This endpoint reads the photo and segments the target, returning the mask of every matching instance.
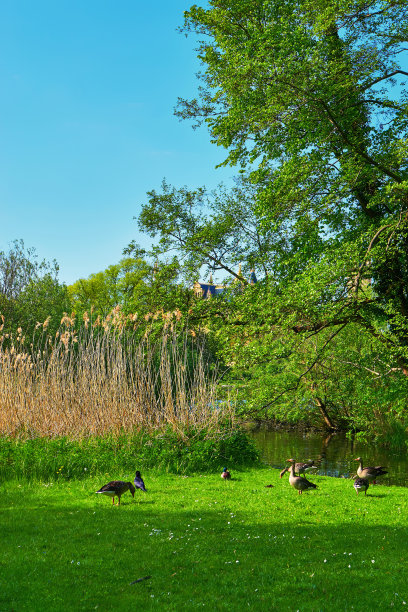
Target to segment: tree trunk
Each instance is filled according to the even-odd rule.
[[[337,429],[337,428],[331,419],[326,409],[325,403],[319,398],[320,397],[315,396],[315,401],[318,407],[323,420],[328,428],[333,430]]]

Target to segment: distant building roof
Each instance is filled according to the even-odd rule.
[[[211,273],[209,281],[207,283],[196,281],[192,288],[195,294],[205,299],[222,294],[229,285],[214,285]],[[252,269],[250,274],[249,281],[252,284],[258,283],[257,278],[254,270]],[[241,275],[241,265],[240,265],[238,274]],[[240,282],[236,278],[236,282]]]
[[[208,298],[219,295],[225,290],[225,286],[221,285],[215,285],[210,283],[195,282],[193,288],[195,294],[204,298]]]
[[[251,284],[254,284],[258,282],[257,279],[254,269],[252,269],[250,275],[249,280]]]

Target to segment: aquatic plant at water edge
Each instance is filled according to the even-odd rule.
[[[37,334],[29,341],[20,327],[15,337],[0,336],[0,434],[8,436],[39,437],[67,436],[77,438],[141,429],[154,430],[170,427],[182,436],[185,428],[203,429],[216,431],[220,424],[234,423],[234,408],[230,396],[220,396],[217,384],[219,374],[217,365],[208,359],[205,349],[205,339],[190,331],[177,312],[160,314],[164,321],[158,331],[144,325],[141,333],[134,315],[126,316],[116,307],[105,319],[92,322],[88,316],[78,325],[74,317],[64,316],[59,330],[54,337],[47,335],[47,321],[38,325]]]

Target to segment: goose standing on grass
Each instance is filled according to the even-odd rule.
[[[147,492],[143,479],[142,479],[140,471],[136,471],[134,482],[135,487],[145,492]]]
[[[300,476],[295,475],[295,459],[288,459],[287,461],[291,463],[289,475],[289,481],[290,485],[294,487],[301,495],[303,491],[311,489],[316,489],[318,486],[312,483],[305,478]]]
[[[231,475],[227,468],[225,466],[221,474],[221,478],[225,479],[223,480],[227,480],[231,479]]]
[[[118,505],[120,505],[121,496],[127,491],[129,490],[134,498],[135,488],[131,482],[117,481],[111,481],[99,489],[96,493],[106,495],[112,497],[112,504],[115,505],[115,497],[118,497]]]
[[[306,462],[297,462],[295,465],[295,472],[300,476],[313,470],[318,469],[318,466],[315,466],[313,461],[311,460],[310,460]],[[282,478],[286,472],[290,469],[289,467],[285,467],[280,473],[280,478]]]
[[[359,466],[357,470],[357,474],[361,479],[366,479],[376,485],[376,478],[377,478],[388,473],[383,466],[369,467],[363,467],[363,461],[361,457],[359,457],[354,460],[359,462]]]
[[[318,466],[314,465],[314,464],[313,460],[309,460],[309,461],[301,463],[296,463],[295,466],[295,470],[298,474],[300,476],[305,474],[313,470],[319,469],[318,468]]]
[[[369,487],[369,482],[367,478],[360,478],[356,475],[355,480],[355,481],[353,485],[356,491],[357,495],[360,491],[364,491],[366,496],[367,491]]]

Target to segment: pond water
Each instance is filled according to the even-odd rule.
[[[284,431],[270,431],[262,428],[258,430],[250,430],[249,434],[260,451],[262,459],[272,467],[280,469],[289,465],[285,459],[294,458],[299,462],[311,459],[319,465],[319,474],[337,477],[351,477],[355,475],[359,463],[353,460],[361,455],[364,466],[386,466],[388,474],[380,478],[378,482],[389,485],[408,486],[408,459],[406,451],[395,452],[379,447],[366,444],[348,439],[344,434],[336,434],[324,435],[314,432]]]

